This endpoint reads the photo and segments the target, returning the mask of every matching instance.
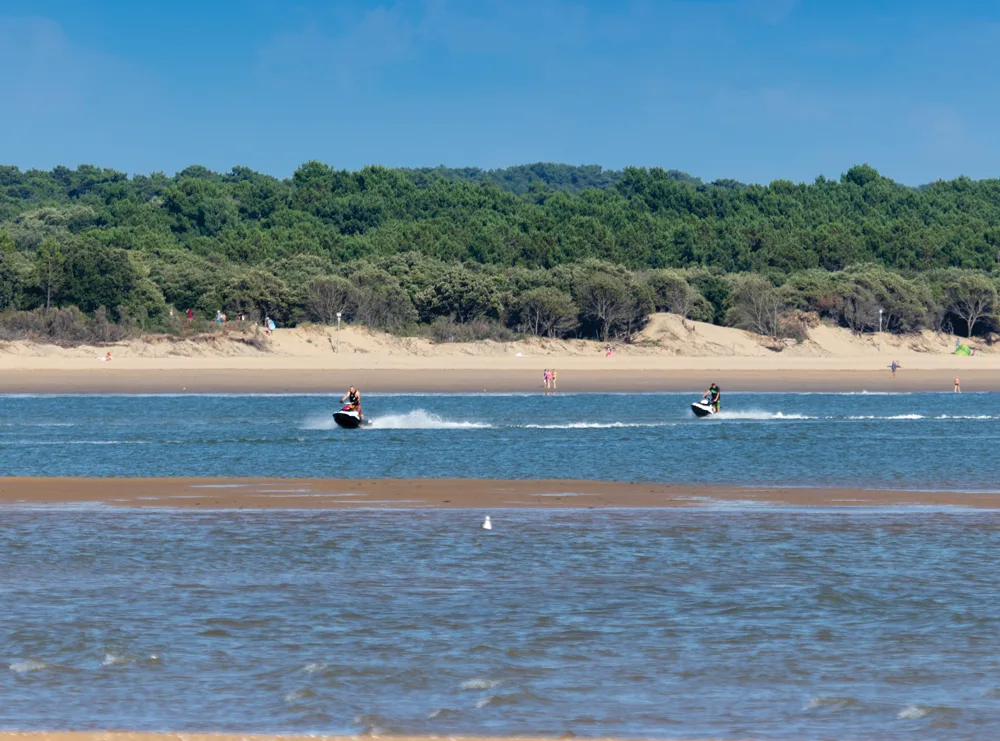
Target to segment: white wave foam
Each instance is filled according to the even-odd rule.
[[[494,688],[502,684],[502,680],[480,679],[472,679],[464,682],[460,685],[461,689],[466,690],[485,690]]]
[[[850,420],[914,420],[925,419],[924,415],[916,414],[903,414],[899,415],[880,416],[874,415],[858,415],[846,417]]]
[[[381,416],[372,418],[371,428],[376,429],[482,429],[492,427],[488,424],[468,421],[448,420],[422,409],[418,409],[411,412],[403,414]]]
[[[917,705],[911,705],[899,712],[897,716],[900,719],[919,719],[928,715],[929,711],[927,708]]]
[[[448,420],[422,409],[418,409],[408,413],[370,417],[371,423],[369,429],[478,429],[491,428],[489,424],[465,421]],[[310,430],[329,430],[338,429],[336,422],[330,417],[311,417],[304,421],[300,428]]]
[[[612,422],[572,422],[574,423],[556,424],[533,424],[523,425],[524,428],[531,429],[602,429],[625,428],[649,428],[670,426],[669,423],[634,423]]]
[[[758,410],[732,411],[727,411],[723,410],[712,417],[712,419],[731,420],[749,420],[758,421],[781,420],[805,420],[816,419],[816,417],[793,413],[787,414],[780,412],[770,412]]]
[[[105,656],[101,663],[104,666],[120,666],[135,663],[134,657],[124,654],[112,652],[108,652]]]
[[[9,664],[9,669],[14,672],[20,674],[44,670],[50,666],[44,662],[35,660],[26,660]]]

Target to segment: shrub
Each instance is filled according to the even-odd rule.
[[[780,294],[773,284],[760,276],[751,274],[737,277],[733,282],[733,288],[730,298],[731,307],[726,317],[731,325],[752,331],[765,336],[776,337],[779,329],[779,321],[784,305]]]
[[[133,336],[134,332],[131,327],[110,322],[103,307],[99,307],[93,318],[89,320],[76,306],[63,309],[37,309],[33,311],[16,311],[0,314],[0,339],[8,341],[27,340],[46,342],[65,346],[89,343],[101,344],[115,342]]]
[[[478,320],[460,323],[449,317],[440,317],[431,324],[426,332],[432,341],[440,343],[449,342],[469,342],[487,340],[506,342],[515,340],[516,336],[510,329],[496,322],[485,320]]]

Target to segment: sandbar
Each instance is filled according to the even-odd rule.
[[[224,510],[294,510],[421,509],[534,509],[557,508],[599,509],[620,508],[707,508],[732,506],[779,505],[802,507],[963,507],[1000,510],[1000,493],[884,490],[836,488],[735,487],[567,480],[403,479],[78,478],[39,477],[1,477],[0,482],[0,508],[71,505],[94,505],[111,508],[164,508],[189,511]]]
[[[214,733],[100,731],[0,731],[0,740],[8,741],[357,741],[359,736],[313,735],[253,734]],[[542,737],[503,736],[505,737],[463,736],[449,734],[445,736],[386,736],[394,741],[469,741],[548,741]]]

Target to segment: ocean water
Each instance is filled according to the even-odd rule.
[[[574,478],[707,484],[993,490],[1000,488],[1000,394],[725,394],[722,415],[698,421],[688,409],[695,396],[678,394],[367,395],[365,410],[374,423],[372,429],[342,430],[331,421],[338,399],[330,396],[0,396],[0,459],[5,475],[80,476],[182,476]]]
[[[483,511],[154,511],[86,506],[0,507],[0,728],[182,730],[252,732],[602,736],[795,740],[1000,739],[1000,513],[960,508],[802,508],[724,503],[691,510],[507,510],[492,512],[494,531],[478,528]],[[719,418],[695,420],[686,395],[371,395],[365,400],[373,428],[346,432],[331,423],[337,399],[327,396],[0,396],[0,463],[6,475],[150,476],[553,477],[760,485],[817,485],[966,490],[999,490],[1000,395],[727,394]]]
[[[110,728],[322,733],[506,734],[748,739],[1000,739],[1000,615],[996,555],[1000,550],[1000,513],[954,510],[824,510],[764,509],[496,512],[491,533],[478,528],[480,513],[464,511],[178,512],[82,509],[4,509],[0,529],[0,729]]]

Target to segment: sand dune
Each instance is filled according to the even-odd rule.
[[[745,331],[683,320],[676,315],[656,314],[632,344],[614,343],[614,354],[607,358],[603,343],[583,340],[553,340],[534,338],[511,342],[434,343],[425,338],[398,337],[358,327],[343,327],[338,336],[335,327],[311,326],[275,330],[264,350],[246,342],[247,335],[234,330],[193,341],[154,336],[107,346],[64,347],[23,341],[0,343],[0,370],[89,370],[108,365],[99,360],[110,350],[115,368],[138,370],[238,369],[243,370],[314,370],[399,369],[538,370],[552,365],[564,370],[622,371],[715,369],[736,371],[835,370],[873,371],[883,369],[894,359],[907,368],[929,370],[1000,369],[1000,355],[985,346],[975,358],[954,356],[955,337],[927,331],[908,335],[857,336],[844,329],[819,325],[810,330],[808,339],[773,341]]]

